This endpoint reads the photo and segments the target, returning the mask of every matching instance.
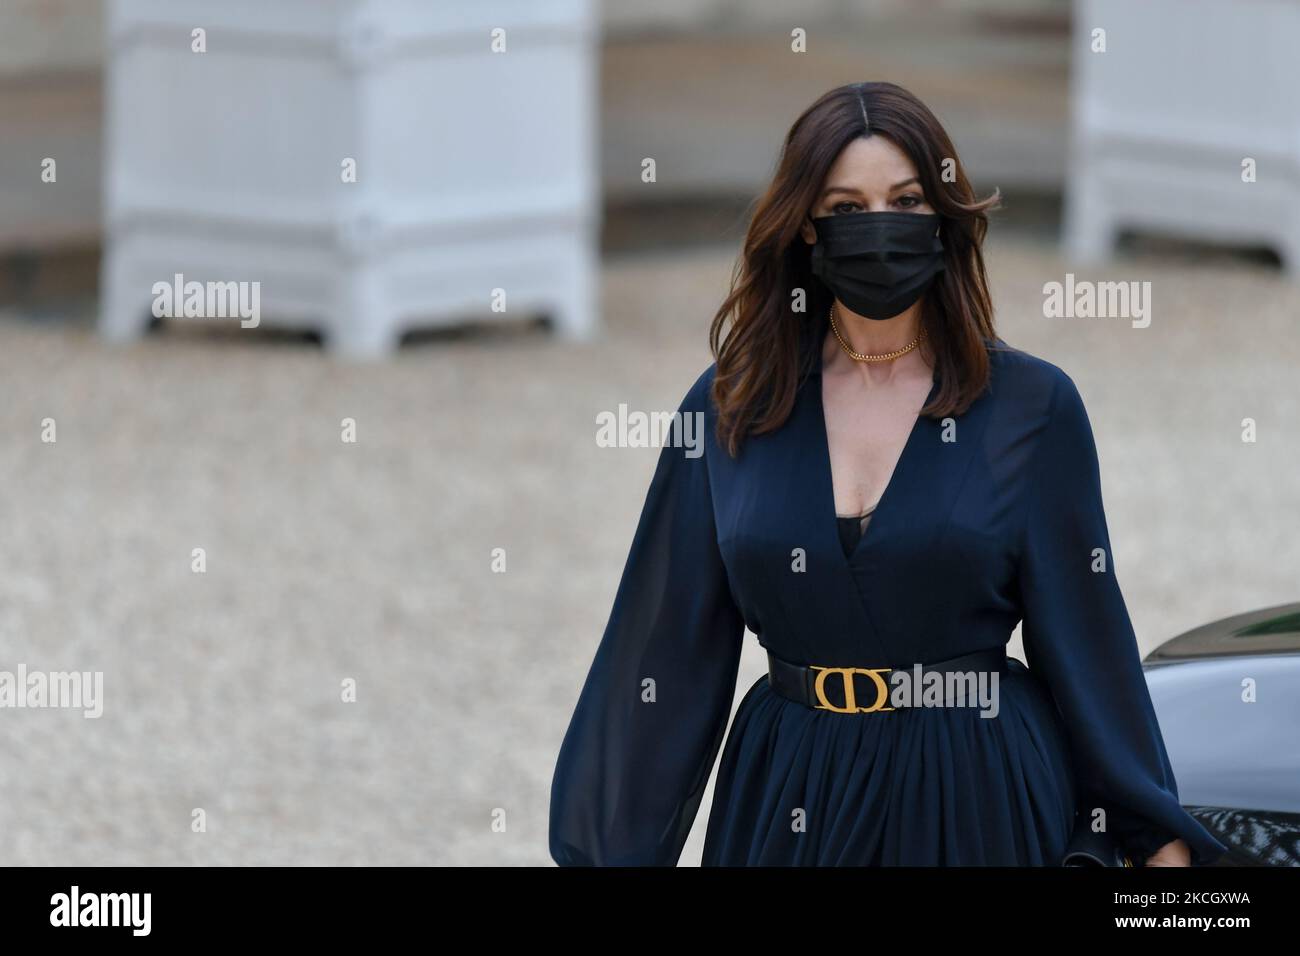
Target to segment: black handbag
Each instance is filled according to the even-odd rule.
[[[1084,867],[1097,866],[1130,867],[1135,866],[1130,857],[1123,852],[1114,837],[1108,832],[1097,832],[1092,829],[1088,815],[1080,813],[1076,815],[1076,821],[1062,861],[1062,866]]]

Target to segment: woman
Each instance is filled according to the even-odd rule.
[[[551,795],[550,852],[560,865],[672,865],[678,860],[727,725],[746,625],[767,651],[770,670],[743,695],[723,751],[702,855],[705,865],[1060,865],[1077,819],[1102,826],[1134,863],[1177,866],[1209,863],[1227,849],[1183,809],[1145,683],[1132,626],[1116,580],[1090,423],[1074,382],[1055,365],[1005,345],[995,334],[981,247],[993,198],[977,201],[946,133],[922,102],[894,84],[863,83],[832,90],[811,106],[789,131],[775,180],[756,208],[731,290],[710,330],[714,362],[689,389],[678,411],[706,422],[703,456],[664,445],[610,616],[558,757]],[[928,704],[898,691],[900,671],[940,689]],[[960,706],[946,681],[954,675],[993,706]],[[1004,652],[1020,621],[1027,666]]]

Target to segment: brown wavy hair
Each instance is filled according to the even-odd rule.
[[[926,198],[938,214],[946,264],[922,298],[921,322],[938,384],[935,400],[921,410],[924,416],[939,417],[963,413],[988,385],[989,347],[994,345],[993,311],[981,246],[987,230],[987,211],[999,204],[1000,192],[978,201],[948,135],[931,111],[910,92],[890,82],[865,82],[842,86],[825,93],[800,116],[787,133],[773,181],[755,203],[741,253],[732,272],[730,291],[711,322],[709,341],[716,365],[711,395],[718,409],[717,440],[734,458],[746,436],[775,430],[789,418],[800,381],[818,359],[833,295],[810,270],[811,247],[801,239],[800,229],[839,153],[854,138],[880,134],[907,154],[916,168]],[[806,311],[794,311],[794,290],[803,289]],[[950,161],[950,182],[944,182],[944,161]]]

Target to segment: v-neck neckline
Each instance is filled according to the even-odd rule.
[[[879,524],[890,517],[890,506],[898,480],[920,432],[923,418],[920,409],[915,416],[903,446],[895,460],[890,476],[871,513],[871,519],[861,533],[851,552],[847,556],[839,542],[838,513],[834,496],[834,475],[829,444],[829,432],[826,420],[824,396],[824,356],[819,349],[811,380],[815,396],[817,423],[820,431],[823,499],[822,514],[828,515],[829,527],[836,552],[840,554],[846,565],[850,565],[870,547],[871,542],[880,537]],[[924,409],[935,397],[939,389],[938,375],[932,372],[931,387],[920,408]]]

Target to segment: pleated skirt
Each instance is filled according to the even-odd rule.
[[[722,752],[707,826],[703,866],[1059,866],[1073,825],[1075,797],[1067,736],[1058,711],[1038,679],[1018,659],[1008,658],[1008,671],[1000,680],[999,711],[996,717],[981,717],[977,707],[928,707],[849,715],[817,710],[775,694],[765,674],[749,688],[738,708]]]

